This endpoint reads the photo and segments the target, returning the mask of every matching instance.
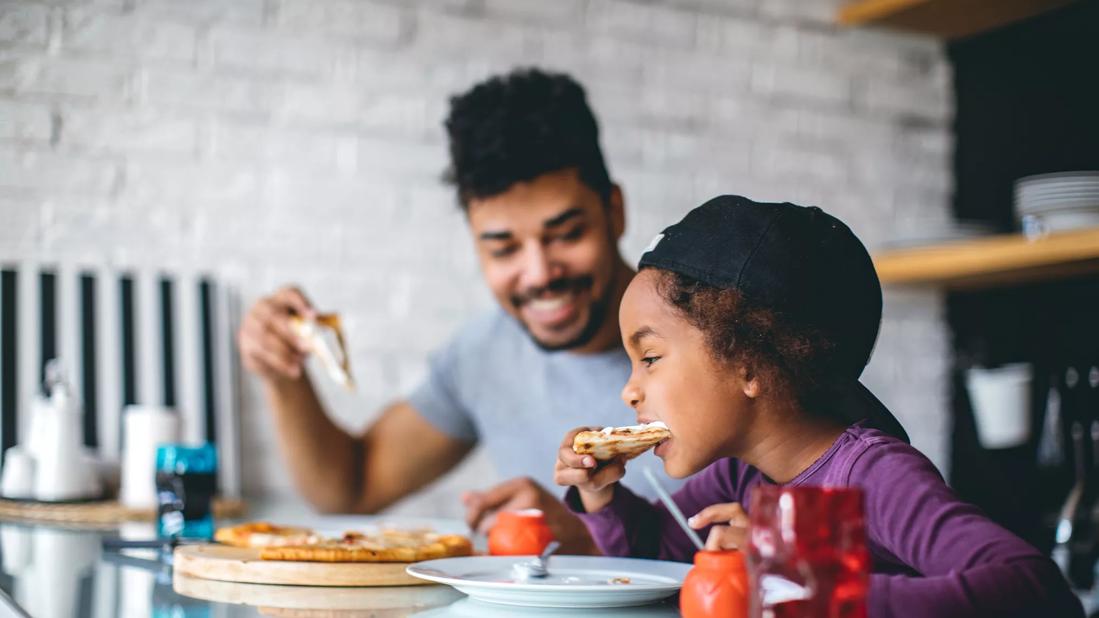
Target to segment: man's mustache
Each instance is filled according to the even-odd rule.
[[[591,288],[593,284],[593,278],[590,274],[568,278],[561,278],[551,281],[548,285],[531,288],[511,297],[512,302],[515,306],[519,306],[529,301],[537,298],[546,293],[559,293],[571,291],[577,292],[586,290]]]

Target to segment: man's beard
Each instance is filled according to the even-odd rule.
[[[602,327],[606,319],[610,303],[610,298],[614,288],[613,276],[603,294],[594,300],[589,306],[588,320],[576,337],[561,343],[550,344],[541,340],[533,334],[527,324],[522,319],[518,321],[537,346],[544,351],[562,351],[582,347],[591,341]],[[522,303],[538,296],[544,291],[586,290],[592,287],[594,278],[590,275],[584,275],[579,277],[555,280],[545,287],[525,292],[522,296],[512,298],[513,306],[519,307]]]

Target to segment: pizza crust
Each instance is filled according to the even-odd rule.
[[[219,528],[215,534],[215,540],[226,545],[259,549],[261,560],[325,562],[409,562],[448,557],[472,555],[472,542],[463,535],[440,534],[427,530],[382,530],[375,533],[347,532],[340,538],[325,538],[308,528],[275,525],[268,522],[252,522],[230,527]]]
[[[309,528],[276,525],[265,521],[258,521],[216,529],[214,540],[220,543],[236,547],[255,548],[284,545],[300,546],[312,544],[323,540]]]
[[[424,560],[471,555],[473,546],[468,539],[459,535],[432,535],[433,540],[429,537],[415,545],[379,546],[385,544],[384,536],[378,537],[367,536],[359,541],[342,540],[307,546],[291,547],[266,547],[261,550],[260,559],[267,560],[325,562],[416,562]]]

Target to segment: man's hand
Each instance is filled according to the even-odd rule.
[[[304,359],[308,352],[308,347],[292,330],[289,319],[292,315],[307,317],[314,316],[315,311],[310,303],[299,289],[287,286],[256,302],[245,317],[238,335],[238,341],[242,362],[247,369],[264,378],[278,380],[296,380],[301,378]]]
[[[462,500],[466,508],[466,520],[470,528],[482,534],[487,534],[495,520],[495,514],[501,511],[534,508],[543,511],[548,525],[556,538],[562,545],[560,553],[575,555],[601,555],[584,523],[556,497],[528,477],[512,479],[483,492],[470,491],[463,494]]]
[[[574,452],[572,446],[576,435],[583,431],[600,429],[591,427],[579,427],[567,433],[558,451],[558,460],[555,466],[555,482],[560,485],[577,487],[586,512],[596,512],[607,506],[613,497],[614,485],[625,475],[625,461],[621,456],[608,462],[598,463],[592,455],[580,455]]]
[[[749,519],[739,503],[725,503],[708,506],[697,514],[687,520],[692,529],[698,530],[715,523],[723,525],[716,525],[710,530],[705,545],[705,549],[711,551],[734,549],[741,549],[747,541]]]

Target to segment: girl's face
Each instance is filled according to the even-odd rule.
[[[641,271],[630,283],[620,306],[620,326],[624,344],[631,361],[631,375],[621,394],[622,399],[636,411],[639,422],[664,421],[673,437],[657,446],[655,454],[663,459],[666,472],[671,476],[681,478],[699,471],[720,457],[736,455],[755,416],[750,402],[758,390],[758,384],[713,357],[702,332],[682,318],[660,295],[656,285],[660,276],[658,271],[647,269]]]

